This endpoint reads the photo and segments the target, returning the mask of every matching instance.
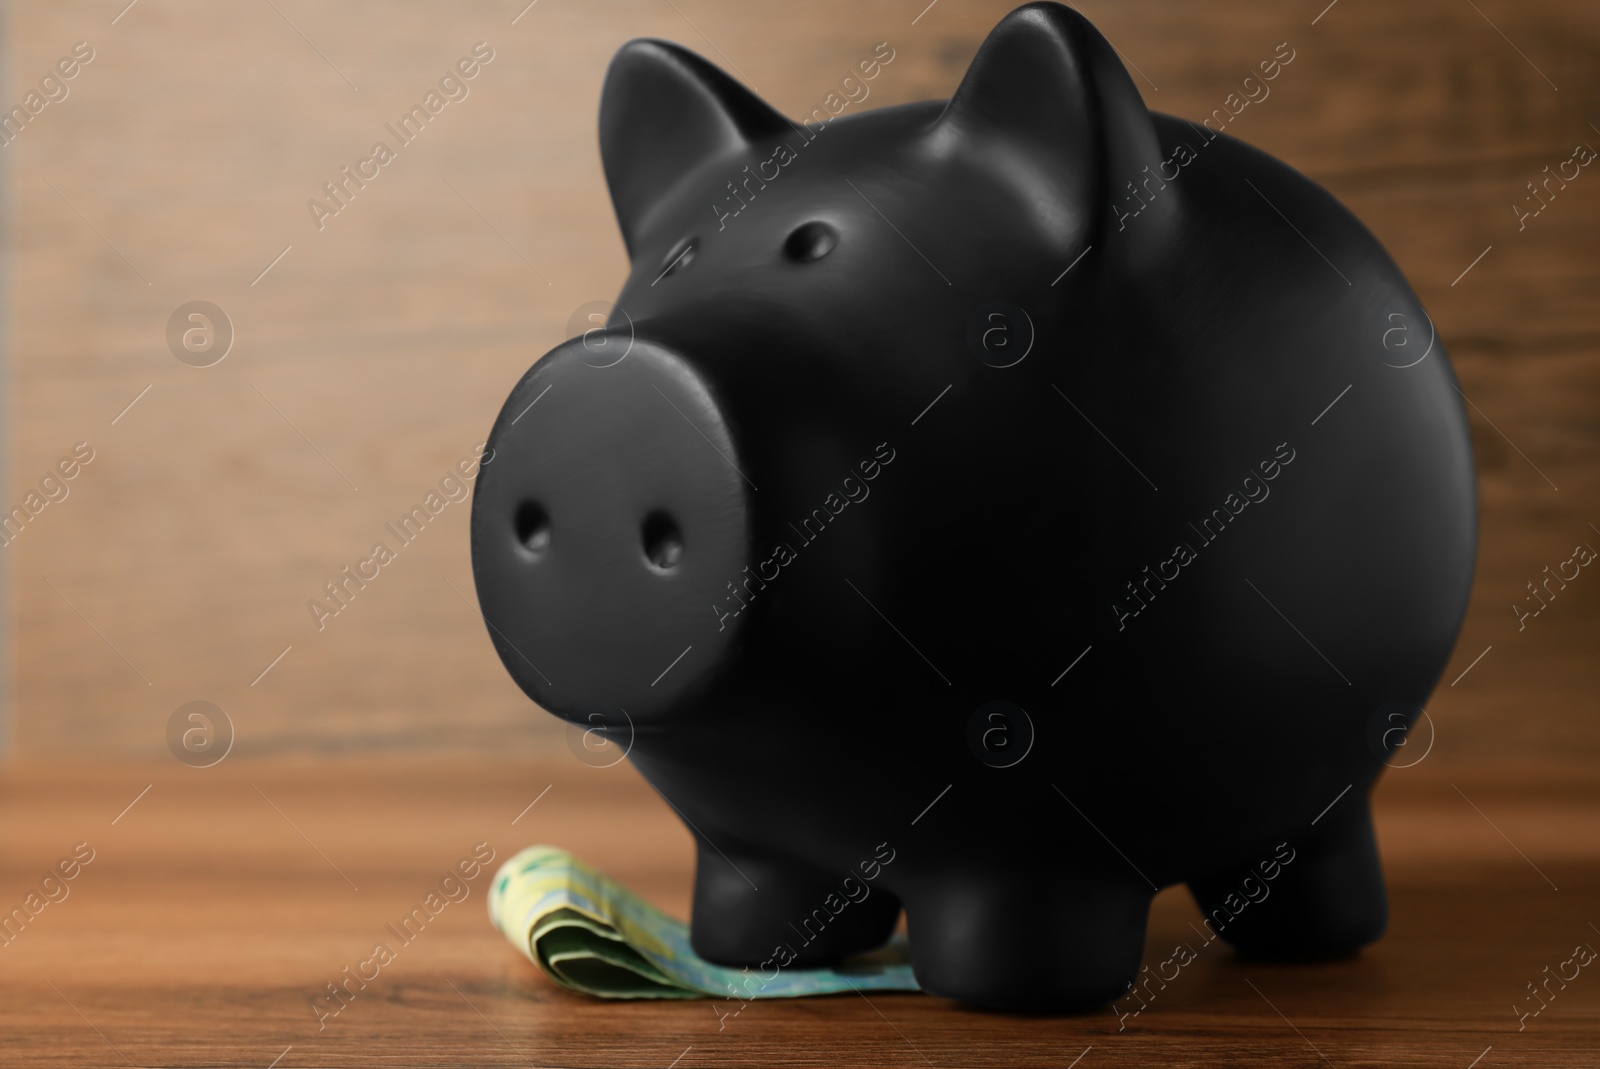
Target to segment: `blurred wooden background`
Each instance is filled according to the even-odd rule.
[[[81,41],[95,56],[0,154],[9,188],[7,510],[82,441],[95,460],[5,548],[6,741],[14,755],[161,754],[169,714],[190,699],[215,701],[234,721],[238,753],[448,749],[514,751],[561,745],[554,723],[531,708],[498,665],[472,604],[465,504],[452,504],[320,633],[305,606],[481,440],[511,384],[586,302],[613,298],[627,269],[599,171],[595,129],[599,84],[611,53],[633,35],[671,37],[736,70],[789,115],[810,111],[881,40],[896,50],[868,105],[947,96],[1008,0],[821,0],[808,4],[691,0],[573,4],[570,0],[324,5],[302,0],[100,0],[7,6],[5,107],[16,104]],[[1469,624],[1429,715],[1438,732],[1432,761],[1600,759],[1594,692],[1600,577],[1587,570],[1520,633],[1510,605],[1580,542],[1600,543],[1594,481],[1600,462],[1600,169],[1587,168],[1520,232],[1512,205],[1582,142],[1600,149],[1600,8],[1584,0],[1236,1],[1213,3],[1087,0],[1080,6],[1124,54],[1152,108],[1191,118],[1208,114],[1282,41],[1297,57],[1228,131],[1295,165],[1341,198],[1385,241],[1437,322],[1470,400],[1482,489],[1482,555]],[[494,56],[457,100],[319,232],[305,205],[482,41]],[[168,316],[197,298],[222,307],[238,335],[222,363],[190,368],[167,350]]]

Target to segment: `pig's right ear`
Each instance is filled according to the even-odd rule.
[[[762,136],[791,129],[781,115],[714,65],[678,45],[652,39],[636,39],[623,46],[612,60],[601,92],[600,137],[603,167],[623,236],[630,256],[648,227],[651,211],[683,177],[698,166]]]
[[[955,94],[933,128],[934,137],[944,146],[966,157],[991,160],[1032,189],[1050,192],[1039,198],[1047,219],[1069,226],[1072,218],[1087,212],[1103,223],[1110,205],[1128,194],[1124,187],[1163,158],[1151,116],[1112,46],[1082,15],[1058,3],[1029,3],[1004,17],[983,43]],[[1158,216],[1176,204],[1176,191],[1167,191],[1154,204]],[[1156,229],[1146,217],[1139,228],[1146,233]]]

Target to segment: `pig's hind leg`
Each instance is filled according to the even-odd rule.
[[[788,861],[737,853],[727,857],[704,841],[696,839],[698,852],[691,925],[691,946],[700,957],[717,964],[771,968],[782,965],[817,966],[880,947],[889,940],[900,912],[900,901],[885,888],[855,880],[846,889],[841,876]]]
[[[1309,835],[1266,850],[1249,868],[1189,882],[1189,888],[1205,916],[1206,926],[1246,957],[1269,960],[1317,960],[1346,956],[1381,937],[1387,925],[1387,900],[1369,808],[1364,800],[1347,800],[1321,817]]]

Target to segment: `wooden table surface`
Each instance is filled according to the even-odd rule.
[[[310,999],[361,961],[476,843],[489,842],[499,860],[538,840],[569,847],[672,912],[686,910],[691,874],[689,836],[628,765],[595,770],[566,755],[548,760],[296,762],[232,760],[204,770],[167,762],[12,766],[0,774],[0,878],[7,912],[80,842],[94,857],[0,954],[0,1063],[45,1066],[407,1066],[1050,1066],[1171,1065],[1437,1066],[1600,1065],[1600,962],[1584,970],[1520,1028],[1512,1005],[1534,1006],[1525,986],[1559,967],[1581,942],[1600,948],[1600,789],[1587,768],[1468,768],[1429,761],[1385,774],[1376,811],[1393,897],[1390,935],[1356,959],[1324,966],[1243,965],[1214,943],[1123,1030],[1110,1010],[1054,1019],[994,1015],[915,994],[752,1003],[734,1018],[719,1002],[627,1003],[592,1000],[555,988],[488,925],[482,874],[321,1031]],[[1145,959],[1154,965],[1193,933],[1199,915],[1183,891],[1165,891],[1155,903]]]

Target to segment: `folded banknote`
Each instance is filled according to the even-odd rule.
[[[525,955],[558,984],[581,993],[604,998],[778,998],[841,993],[919,990],[906,956],[905,940],[898,936],[880,951],[847,960],[832,968],[770,967],[763,969],[720,966],[699,958],[690,947],[687,924],[657,910],[633,893],[560,848],[538,844],[522,850],[503,864],[490,887],[488,905],[491,922]]]

